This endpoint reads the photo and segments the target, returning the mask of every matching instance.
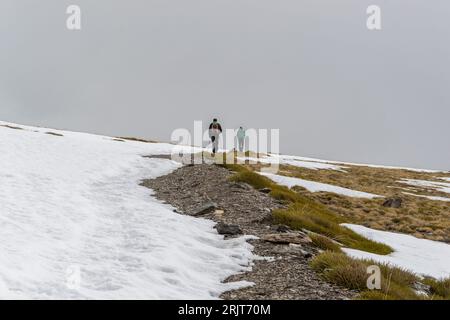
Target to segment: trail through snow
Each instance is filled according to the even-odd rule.
[[[179,164],[169,160],[143,158],[149,154],[170,154],[173,145],[160,143],[119,142],[110,137],[22,126],[23,130],[0,127],[0,230],[0,298],[47,299],[214,299],[226,290],[243,286],[249,283],[220,283],[228,276],[248,269],[252,259],[251,246],[243,237],[225,241],[213,228],[213,221],[175,214],[171,206],[162,203],[150,196],[151,190],[138,185],[141,179],[160,176],[178,168]],[[48,131],[59,133],[64,136],[48,135]],[[1,121],[0,125],[12,125]]]

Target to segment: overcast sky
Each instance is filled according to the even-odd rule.
[[[219,118],[224,127],[280,128],[280,148],[283,153],[337,160],[443,169],[450,170],[450,2],[446,0],[370,0],[71,0],[0,0],[0,120],[118,136],[131,135],[168,141],[174,128],[193,128],[193,120],[203,120],[206,126],[213,116]],[[375,3],[382,8],[382,31],[369,31],[366,27],[366,7]],[[66,7],[71,4],[80,5],[82,12],[82,31],[69,31],[66,27]]]

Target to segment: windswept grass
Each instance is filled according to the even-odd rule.
[[[444,298],[445,299],[450,300],[450,278],[449,278],[438,280],[431,278],[427,278],[423,280],[423,284],[429,285],[431,290],[431,294],[435,295],[435,296]]]
[[[428,278],[422,280],[417,276],[409,271],[386,264],[382,264],[369,260],[353,259],[342,252],[338,243],[348,247],[378,254],[388,254],[393,251],[389,246],[369,240],[344,227],[339,225],[344,222],[353,222],[346,216],[338,214],[306,193],[299,193],[286,187],[278,185],[269,179],[251,170],[249,166],[233,164],[223,166],[237,173],[230,178],[234,181],[247,183],[258,189],[267,188],[271,189],[270,195],[274,198],[283,201],[289,206],[285,209],[281,209],[273,211],[273,218],[278,223],[285,224],[295,229],[306,229],[311,231],[310,236],[316,246],[325,251],[311,260],[311,267],[327,281],[359,292],[358,299],[377,300],[413,300],[436,299],[450,299],[450,278],[439,280]],[[381,272],[381,290],[368,290],[367,285],[367,280],[370,275],[367,271],[367,266],[378,265]],[[413,286],[417,281],[430,286],[431,296],[421,295],[414,290]]]
[[[140,138],[134,137],[116,137],[117,139],[133,141],[137,142],[150,143],[157,143],[157,141],[152,140],[148,140]]]
[[[276,199],[284,201],[289,205],[287,209],[281,209],[273,211],[273,218],[278,223],[287,225],[295,229],[306,229],[325,236],[337,241],[350,248],[357,249],[379,254],[388,254],[393,251],[389,246],[366,239],[353,231],[339,225],[347,221],[330,210],[324,205],[294,191],[286,187],[278,185],[268,178],[248,169],[243,166],[235,165],[224,165],[228,168],[233,169],[238,172],[230,178],[236,182],[245,182],[257,189],[267,188],[271,189],[270,195]]]
[[[4,124],[0,125],[2,127],[3,127],[11,129],[19,130],[23,130],[23,128],[16,126]]]
[[[305,203],[297,202],[289,206],[289,208],[281,210],[275,210],[273,213],[274,220],[279,223],[288,225],[297,229],[306,229],[326,236],[341,243],[349,248],[356,249],[378,254],[385,255],[394,251],[389,246],[370,240],[358,234],[351,230],[340,225],[342,218],[325,209],[318,206],[314,206],[307,202]]]
[[[64,135],[59,133],[53,132],[45,132],[45,134],[50,135],[62,137]]]
[[[398,232],[410,234],[416,237],[445,242],[450,242],[450,230],[449,207],[448,202],[414,196],[414,194],[424,196],[435,196],[448,198],[448,194],[435,189],[417,186],[411,186],[403,183],[403,179],[412,179],[432,181],[436,181],[437,176],[450,177],[449,173],[435,173],[419,172],[404,170],[345,165],[345,173],[333,170],[315,170],[282,164],[279,168],[283,175],[319,182],[380,195],[386,198],[366,199],[342,196],[334,193],[320,192],[311,193],[305,189],[298,188],[298,192],[326,205],[331,210],[349,218],[356,224],[361,224],[374,229]],[[400,208],[383,207],[383,202],[390,198],[401,198],[403,202]],[[264,164],[253,165],[254,169],[264,167]]]
[[[326,251],[339,252],[341,252],[341,246],[329,238],[315,233],[308,234],[315,245],[319,248]]]
[[[353,259],[342,253],[331,252],[329,251],[317,256],[311,261],[311,267],[323,277],[326,281],[351,289],[356,290],[360,292],[359,299],[384,300],[413,300],[424,299],[425,297],[417,294],[412,287],[419,279],[417,276],[410,272],[399,268],[384,264],[380,264],[370,260],[359,260]],[[376,265],[380,267],[381,275],[381,290],[369,290],[367,286],[367,280],[370,274],[367,272],[367,268],[372,265]]]

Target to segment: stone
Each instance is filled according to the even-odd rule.
[[[262,224],[271,223],[273,219],[272,216],[273,215],[269,212],[265,212],[262,216],[256,219],[252,220],[253,223],[257,223]]]
[[[285,232],[287,233],[267,234],[261,237],[264,241],[275,243],[284,244],[291,244],[289,243],[298,244],[303,244],[312,243],[312,240],[305,234],[301,232]]]
[[[423,284],[424,283],[419,282],[415,282],[412,287],[417,292],[422,294],[427,295],[431,294],[431,286]]]
[[[292,231],[291,230],[288,226],[284,225],[275,225],[274,228],[275,231],[283,233],[288,232]]]
[[[402,199],[400,198],[390,198],[386,200],[385,200],[382,205],[385,207],[398,208],[400,208],[402,204]]]
[[[304,247],[301,245],[293,243],[289,243],[289,248],[290,248],[294,250],[299,252],[303,257],[307,259],[312,257],[313,255],[312,253],[305,250],[304,251]]]
[[[214,213],[213,212],[215,218],[219,219],[223,218],[224,210],[215,210]]]
[[[270,188],[264,187],[266,188],[262,188],[257,191],[268,194],[269,193],[272,191]]]
[[[213,212],[217,208],[217,204],[216,204],[213,202],[207,202],[198,208],[194,210],[195,211],[191,214],[194,216],[197,216],[207,214]]]
[[[238,225],[232,225],[221,222],[218,222],[215,227],[218,233],[222,235],[235,235],[242,234],[242,231]]]
[[[249,186],[247,184],[243,183],[234,183],[230,186],[233,188],[245,190],[248,190],[249,188]]]

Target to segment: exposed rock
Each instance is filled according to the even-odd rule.
[[[286,232],[290,232],[291,230],[288,226],[284,225],[275,225],[273,229],[278,232],[284,233]]]
[[[357,293],[326,282],[312,269],[309,263],[309,257],[318,254],[318,250],[312,243],[288,244],[279,244],[262,240],[263,235],[275,233],[271,211],[285,207],[285,203],[277,201],[267,194],[260,192],[249,185],[244,183],[238,183],[228,180],[233,173],[223,167],[214,165],[198,164],[191,166],[184,166],[167,175],[150,180],[144,180],[142,184],[147,187],[151,188],[158,199],[166,201],[183,213],[190,215],[208,202],[214,202],[218,206],[200,217],[232,225],[238,225],[244,234],[256,235],[260,239],[248,240],[254,248],[254,254],[266,259],[256,259],[250,272],[236,274],[228,278],[225,282],[236,281],[250,281],[256,285],[223,293],[219,298],[228,299],[246,300],[263,299],[306,299],[311,300],[334,299],[347,299],[352,297]]]
[[[427,295],[431,294],[431,286],[423,284],[424,283],[419,282],[415,282],[413,285],[413,290],[414,288],[417,292],[422,293]]]
[[[288,232],[284,233],[272,234],[267,234],[261,237],[265,241],[266,241],[274,243],[285,244],[303,244],[310,243],[313,241],[307,235],[301,232]]]
[[[402,199],[400,198],[390,198],[386,200],[385,200],[382,205],[385,207],[398,208],[400,208],[402,204]]]
[[[259,189],[260,192],[268,194],[269,193],[272,191],[271,189],[266,187],[267,188],[263,188]]]
[[[238,182],[231,184],[231,188],[246,190],[247,190],[251,187],[249,185],[244,183]]]
[[[251,221],[254,223],[263,224],[271,223],[271,222],[273,218],[271,213],[267,212],[262,215],[262,216],[257,218]]]
[[[194,216],[197,216],[207,214],[213,212],[214,212],[217,207],[217,204],[213,202],[207,202],[197,209],[192,212],[193,217]]]
[[[218,233],[222,235],[235,235],[242,234],[242,231],[238,225],[234,225],[228,224],[221,222],[219,222],[215,227]]]

